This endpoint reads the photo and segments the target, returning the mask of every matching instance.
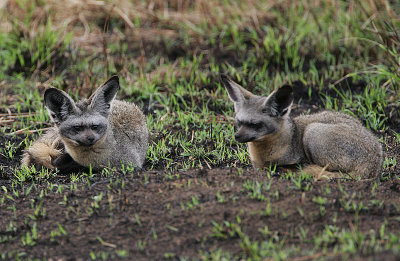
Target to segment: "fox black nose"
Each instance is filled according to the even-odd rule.
[[[247,142],[247,139],[244,138],[243,135],[236,133],[235,136],[235,140],[241,143]]]
[[[254,137],[250,137],[246,135],[242,135],[237,133],[235,135],[235,139],[237,142],[244,143],[249,142],[254,140]]]
[[[93,143],[95,139],[93,136],[89,136],[88,138],[87,136],[87,141],[89,144],[93,144]]]
[[[79,143],[79,145],[84,146],[91,146],[95,144],[96,142],[96,140],[94,136],[88,136],[90,137],[85,137],[87,138],[80,140],[82,141],[78,141]]]

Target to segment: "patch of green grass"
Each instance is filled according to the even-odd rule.
[[[264,195],[263,192],[269,191],[271,187],[271,179],[269,182],[265,182],[262,184],[257,181],[253,182],[249,180],[246,180],[243,185],[244,188],[247,192],[248,190],[248,196],[253,199],[255,199],[261,201],[265,201],[267,200],[267,196]]]

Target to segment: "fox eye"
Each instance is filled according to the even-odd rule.
[[[256,122],[258,123],[250,123],[246,124],[249,128],[257,130],[262,128],[263,126],[264,125],[260,122]]]
[[[73,126],[74,131],[78,132],[83,130],[83,126],[77,125],[75,126]]]
[[[89,127],[93,130],[98,130],[99,126],[100,125],[92,125]]]

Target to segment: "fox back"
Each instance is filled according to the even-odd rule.
[[[382,148],[376,137],[357,120],[351,116],[337,112],[327,111],[310,115],[304,115],[291,119],[290,114],[293,98],[293,90],[291,86],[285,85],[273,92],[268,97],[256,96],[225,76],[222,76],[222,81],[235,108],[235,121],[237,128],[235,139],[240,142],[247,143],[250,156],[253,166],[257,168],[262,168],[271,164],[283,165],[306,164],[303,170],[309,172],[319,178],[322,174],[331,177],[338,177],[340,172],[344,172],[352,177],[369,178],[376,177],[381,169],[383,155]]]
[[[53,88],[46,90],[44,97],[45,105],[55,126],[49,133],[35,143],[27,151],[27,155],[31,155],[35,162],[35,156],[28,152],[35,150],[35,146],[46,144],[52,144],[50,140],[56,136],[65,149],[65,152],[69,154],[75,162],[85,167],[101,168],[109,165],[118,167],[123,163],[129,163],[141,168],[145,159],[148,141],[148,131],[145,116],[135,104],[117,100],[114,99],[119,88],[118,76],[114,76],[101,86],[89,99],[85,99],[75,103],[69,95],[62,91]],[[24,162],[29,164],[29,158]]]

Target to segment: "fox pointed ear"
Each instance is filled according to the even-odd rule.
[[[57,125],[64,121],[70,114],[74,113],[76,106],[73,100],[68,94],[63,91],[54,88],[50,88],[45,91],[44,96],[44,103],[48,111],[51,118]]]
[[[268,112],[271,116],[282,116],[289,113],[290,112],[294,97],[293,94],[293,90],[292,86],[286,84],[281,87],[277,90],[270,94],[266,99],[264,106],[264,110]]]
[[[245,89],[241,86],[230,79],[227,75],[221,73],[220,77],[221,81],[225,87],[232,102],[236,103],[240,103],[247,99],[254,95],[253,94]]]
[[[119,89],[119,79],[117,75],[113,76],[108,80],[98,89],[96,91],[89,99],[91,102],[91,106],[94,110],[99,112],[104,115],[108,115],[110,109],[111,103],[115,97]]]

